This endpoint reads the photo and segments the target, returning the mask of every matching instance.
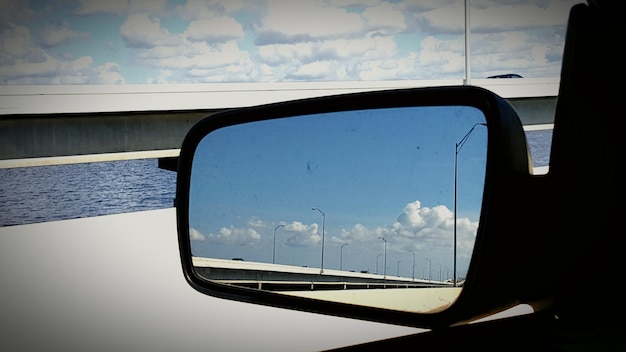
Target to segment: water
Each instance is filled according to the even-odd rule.
[[[6,226],[69,219],[166,208],[172,207],[175,196],[176,173],[158,168],[157,159],[143,159],[105,162],[6,169],[0,169],[0,226]],[[540,130],[527,132],[527,138],[534,166],[548,166],[552,130]]]
[[[0,226],[4,226],[60,220],[165,208],[172,207],[175,194],[176,173],[158,168],[156,159],[118,161],[6,169],[0,170]]]
[[[549,160],[552,137],[552,129],[548,130],[539,130],[526,132],[527,141],[533,162],[533,166],[538,167],[545,166],[549,166]]]

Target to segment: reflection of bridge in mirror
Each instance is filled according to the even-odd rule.
[[[418,279],[360,272],[355,272],[327,269],[321,275],[319,268],[302,267],[286,265],[244,261],[194,257],[193,262],[196,272],[199,276],[216,283],[232,285],[253,289],[260,289],[286,295],[318,300],[403,311],[426,313],[431,313],[444,310],[454,302],[462,289],[463,283],[459,282],[455,288],[451,281],[430,281],[426,279]]]
[[[322,275],[318,268],[304,267],[287,265],[245,261],[195,257],[193,263],[198,275],[214,282],[273,291],[308,291],[331,290],[377,289],[400,288],[424,288],[447,287],[453,286],[452,281],[439,281],[401,277],[387,276],[365,272],[357,272],[326,269]]]

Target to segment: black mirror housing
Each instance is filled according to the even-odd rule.
[[[246,302],[353,318],[425,328],[435,328],[460,324],[480,318],[522,303],[528,303],[538,310],[547,298],[541,288],[542,280],[531,281],[528,272],[536,273],[528,259],[528,236],[541,236],[541,230],[531,235],[523,220],[526,216],[534,216],[541,211],[529,206],[528,200],[537,197],[542,180],[532,176],[532,167],[522,125],[515,111],[506,100],[487,90],[471,86],[455,86],[379,91],[332,96],[277,103],[222,112],[201,121],[190,130],[182,145],[178,165],[176,205],[180,255],[185,278],[194,289],[209,295]],[[475,108],[484,114],[487,132],[486,170],[479,223],[472,255],[463,288],[455,302],[444,310],[430,313],[418,313],[308,299],[303,297],[281,295],[271,292],[220,284],[202,278],[194,268],[190,236],[189,213],[191,172],[198,143],[208,134],[221,128],[263,120],[288,118],[305,115],[371,109],[419,107],[465,106]],[[536,255],[547,255],[540,249]]]

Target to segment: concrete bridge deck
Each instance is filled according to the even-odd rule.
[[[66,86],[0,86],[0,167],[12,167],[70,162],[101,161],[104,155],[111,160],[134,158],[162,158],[175,157],[186,133],[199,120],[213,113],[226,109],[310,97],[375,90],[430,86],[463,85],[463,80],[354,82],[296,82],[239,84],[234,83],[178,85]],[[507,99],[517,111],[525,126],[552,125],[559,84],[559,80],[554,78],[535,79],[519,78],[515,79],[473,79],[472,84],[492,91]],[[78,159],[58,158],[56,157],[84,156]]]
[[[386,275],[377,273],[347,271],[331,269],[325,269],[320,274],[320,268],[305,267],[289,265],[198,257],[194,257],[193,262],[195,268],[199,275],[215,282],[274,291],[306,291],[329,290],[362,289],[412,288],[443,287],[453,287],[452,282]]]

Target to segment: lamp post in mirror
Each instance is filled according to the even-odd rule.
[[[283,225],[282,224],[275,227],[273,233],[273,256],[272,263],[275,264],[276,240],[276,232],[278,228],[283,227],[285,226]]]
[[[439,263],[437,263],[435,264],[439,266],[439,280],[441,283],[442,279],[442,265]]]
[[[343,247],[349,244],[347,243],[345,243],[341,245],[340,252],[340,270],[342,270],[343,258]]]
[[[409,251],[412,255],[412,279],[414,282],[415,278],[415,252],[413,251]]]
[[[386,266],[387,268],[386,262],[387,264],[386,258],[386,254],[387,242],[385,238],[383,237],[378,237],[378,239],[381,239],[384,243],[384,265],[383,269],[384,273],[384,278],[386,278]]]
[[[455,148],[454,171],[454,237],[454,241],[453,248],[454,246],[453,261],[453,286],[456,287],[457,285],[457,195],[458,173],[458,155],[464,145],[468,139],[470,135],[475,129],[478,125],[486,126],[486,123],[475,123],[459,142],[457,142]]]
[[[324,212],[318,208],[312,208],[312,210],[316,210],[319,211],[323,218],[322,233],[321,252],[321,259],[320,274],[324,273],[323,272],[324,264],[324,247],[325,227],[325,216],[326,218],[325,212]]]

